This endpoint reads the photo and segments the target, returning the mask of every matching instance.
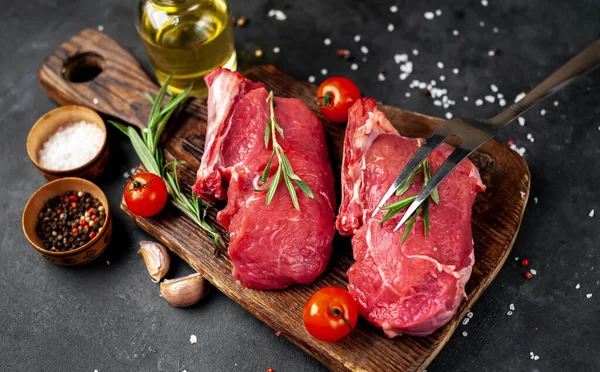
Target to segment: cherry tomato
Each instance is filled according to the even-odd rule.
[[[303,320],[306,328],[312,336],[322,341],[329,342],[334,342],[344,337],[350,333],[355,326],[358,318],[358,307],[356,302],[347,291],[341,288],[333,286],[328,286],[319,290],[312,295],[304,306],[303,315]]]
[[[168,192],[164,181],[158,176],[152,173],[142,172],[131,177],[125,188],[124,195],[125,202],[130,210],[138,216],[147,217],[155,215],[163,209],[168,199]]]
[[[327,120],[336,123],[342,123],[348,121],[348,111],[355,101],[361,98],[361,93],[357,86],[349,79],[342,77],[332,77],[324,81],[318,88],[316,100],[321,112]]]

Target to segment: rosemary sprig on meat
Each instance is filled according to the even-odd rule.
[[[225,248],[224,242],[219,232],[205,220],[206,210],[208,204],[194,194],[190,197],[186,196],[180,189],[177,173],[177,166],[185,163],[182,161],[175,161],[165,164],[164,155],[159,143],[160,138],[170,117],[187,97],[193,86],[191,86],[179,95],[171,93],[170,98],[166,106],[162,107],[162,102],[172,77],[168,76],[155,98],[146,92],[146,97],[152,102],[152,108],[148,120],[147,128],[138,133],[136,129],[111,120],[108,121],[123,133],[128,136],[137,154],[146,170],[159,176],[164,180],[174,206],[194,221],[200,228],[204,230],[213,241],[217,250],[221,250]]]
[[[297,194],[294,186],[294,182],[306,196],[312,199],[315,197],[310,187],[295,174],[289,161],[283,149],[277,141],[277,133],[284,139],[284,132],[280,125],[276,121],[274,113],[274,95],[271,90],[267,99],[270,105],[270,116],[265,128],[264,141],[266,149],[271,142],[273,150],[261,177],[259,182],[261,186],[267,182],[271,168],[272,161],[277,155],[278,167],[267,189],[260,189],[255,191],[262,192],[267,192],[266,205],[270,205],[274,195],[282,178],[287,188],[294,206],[296,210],[300,210]]]
[[[423,211],[424,233],[427,237],[429,233],[429,200],[431,199],[437,205],[440,201],[437,186],[430,195],[416,211],[410,217],[406,222],[405,226],[405,230],[402,237],[402,242],[405,241],[416,220],[418,215]],[[396,196],[402,196],[410,187],[415,177],[418,173],[423,172],[423,189],[431,179],[431,166],[429,160],[425,159],[417,168],[400,186],[396,192]],[[417,194],[397,201],[381,208],[382,210],[386,210],[387,212],[381,222],[382,225],[398,213],[409,206],[416,198]]]

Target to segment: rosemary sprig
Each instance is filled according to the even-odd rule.
[[[268,188],[255,190],[258,192],[267,192],[266,205],[270,205],[273,197],[282,178],[290,195],[293,204],[296,210],[300,210],[298,199],[294,184],[295,183],[306,196],[313,199],[314,195],[310,188],[300,177],[295,174],[291,165],[283,149],[277,141],[277,133],[284,139],[284,131],[276,121],[274,113],[274,95],[271,90],[267,99],[270,104],[270,116],[265,128],[264,141],[266,149],[271,142],[273,150],[261,177],[259,182],[261,186],[267,182],[270,171],[273,158],[277,155],[278,163],[278,168]]]
[[[417,216],[423,211],[424,233],[425,237],[429,235],[429,199],[433,200],[436,204],[439,204],[439,194],[437,186],[430,195],[406,222],[406,227],[402,237],[402,242],[405,241],[416,220]],[[400,186],[396,192],[397,197],[403,195],[410,187],[415,177],[415,175],[422,171],[423,173],[423,189],[431,179],[431,167],[429,159],[425,159],[419,166]],[[414,195],[400,200],[383,207],[382,210],[388,210],[381,222],[382,225],[402,210],[409,206],[416,198],[416,195]]]
[[[162,108],[162,103],[171,79],[169,75],[165,80],[156,97],[152,97],[149,93],[145,94],[152,104],[152,108],[148,120],[147,128],[138,133],[136,129],[111,120],[108,121],[123,133],[128,136],[138,156],[147,170],[161,177],[165,182],[168,191],[171,196],[171,201],[174,206],[190,218],[211,237],[217,250],[222,250],[226,247],[219,232],[205,220],[207,203],[193,194],[190,198],[182,192],[179,185],[177,173],[177,166],[185,163],[182,161],[175,161],[165,164],[164,155],[159,143],[162,134],[170,117],[187,97],[193,86],[191,86],[179,95],[171,94],[168,103]]]

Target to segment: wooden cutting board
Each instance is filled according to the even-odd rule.
[[[508,256],[517,234],[529,195],[530,175],[525,160],[499,142],[491,141],[471,158],[480,170],[487,191],[478,195],[474,205],[472,222],[476,261],[466,291],[468,298],[460,307],[458,315],[445,326],[426,337],[400,337],[390,340],[363,319],[351,335],[335,343],[323,343],[311,337],[302,324],[303,303],[320,287],[331,285],[347,287],[346,271],[353,262],[349,239],[337,236],[334,240],[335,252],[327,271],[311,285],[293,287],[278,291],[258,291],[244,288],[231,276],[232,264],[226,256],[215,257],[212,243],[194,223],[170,206],[155,218],[142,218],[132,215],[122,202],[122,208],[145,230],[157,238],[204,276],[218,289],[334,371],[405,371],[422,370],[431,362],[451,336],[467,312],[493,280]],[[142,93],[156,94],[159,88],[147,75],[133,56],[105,34],[87,28],[57,48],[39,70],[39,79],[46,93],[59,104],[77,104],[90,107],[100,113],[140,127],[146,122],[151,106]],[[206,100],[194,99],[170,123],[164,139],[165,152],[168,159],[176,158],[187,162],[181,173],[182,189],[190,192],[204,147],[207,113]],[[299,98],[319,116],[313,101],[317,87],[268,65],[254,68],[244,73],[249,79],[264,83],[279,96]],[[382,105],[389,119],[404,136],[425,137],[443,120]],[[334,172],[337,176],[339,201],[339,176],[345,127],[323,121]],[[214,225],[217,209],[211,207],[209,219]]]

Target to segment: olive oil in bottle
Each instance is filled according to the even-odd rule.
[[[193,83],[192,95],[201,97],[206,96],[207,90],[203,77],[219,65],[234,70],[238,67],[234,45],[233,27],[231,13],[226,0],[138,0],[136,26],[154,68],[158,80],[161,85],[169,74],[173,76],[168,88],[178,94]]]

